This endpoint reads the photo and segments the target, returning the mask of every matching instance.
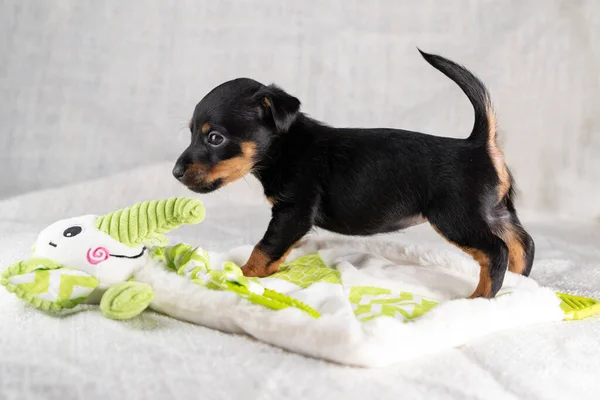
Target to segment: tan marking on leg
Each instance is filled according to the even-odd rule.
[[[222,179],[224,185],[241,178],[250,172],[254,165],[254,158],[256,150],[256,145],[251,142],[246,142],[241,145],[242,151],[242,155],[225,160],[219,163],[209,170],[206,176],[206,182],[209,183]]]
[[[291,252],[291,251],[297,247],[297,243],[299,242],[296,242],[284,253],[285,254],[273,263],[277,263],[277,271],[279,268],[280,264],[284,263]]]
[[[205,134],[209,132],[212,127],[211,124],[207,123],[204,123],[201,128],[201,132]]]
[[[268,267],[270,262],[270,257],[262,250],[261,250],[257,244],[254,248],[246,264],[242,268],[244,275],[250,277],[265,277],[277,271],[269,271]]]
[[[509,250],[509,271],[515,273],[522,275],[526,268],[525,253],[524,247],[519,240],[515,240],[510,242],[507,246]]]
[[[526,270],[526,256],[525,249],[520,239],[520,236],[516,227],[510,223],[498,235],[504,242],[508,248],[509,258],[509,271],[514,273],[521,274]]]
[[[481,297],[488,298],[491,296],[492,290],[492,282],[489,273],[489,267],[490,261],[488,256],[483,252],[479,250],[470,248],[460,248],[475,259],[474,260],[479,263],[480,267],[480,276],[478,284],[475,290],[471,296],[468,297],[472,299]]]
[[[457,247],[472,257],[480,266],[480,278],[477,287],[471,296],[468,297],[471,299],[481,297],[488,298],[491,296],[492,288],[492,284],[489,272],[489,267],[490,261],[488,256],[482,251],[475,249],[461,246],[449,240],[433,225],[431,225],[434,230],[449,243]]]
[[[264,277],[269,276],[278,271],[280,266],[285,260],[289,254],[294,248],[296,244],[294,244],[286,251],[284,255],[275,261],[271,261],[269,256],[258,246],[255,246],[247,263],[242,268],[244,275],[248,277]]]

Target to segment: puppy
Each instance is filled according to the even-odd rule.
[[[473,257],[480,265],[480,281],[471,297],[493,298],[501,287],[506,270],[525,275],[530,273],[534,256],[534,241],[521,225],[514,206],[513,180],[497,142],[496,120],[488,92],[483,83],[465,68],[443,57],[420,52],[427,62],[457,84],[470,100],[475,112],[474,128],[467,139],[455,139],[396,129],[333,128],[300,113],[300,101],[275,85],[266,86],[252,79],[242,78],[226,82],[212,90],[196,106],[190,123],[191,143],[176,162],[172,175],[191,190],[200,193],[211,192],[249,173],[258,178],[272,207],[272,217],[264,236],[255,247],[243,270],[245,275],[263,277],[274,273],[297,242],[314,226],[345,235],[370,235],[400,230],[427,221],[445,239]]]

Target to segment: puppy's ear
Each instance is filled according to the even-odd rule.
[[[254,96],[260,103],[267,117],[271,117],[278,133],[287,132],[297,117],[300,109],[300,101],[295,97],[290,95],[280,88],[274,85],[270,85],[260,89]]]

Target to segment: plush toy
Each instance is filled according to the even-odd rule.
[[[94,302],[100,297],[100,308],[105,316],[114,319],[126,319],[134,317],[149,307],[153,307],[154,287],[138,275],[139,271],[150,264],[160,264],[180,277],[210,289],[230,291],[256,304],[276,310],[288,307],[295,307],[314,317],[319,317],[319,312],[288,296],[265,288],[258,279],[244,277],[240,268],[231,261],[218,266],[211,266],[210,258],[205,250],[184,244],[167,246],[164,234],[184,224],[196,224],[203,220],[205,213],[203,204],[197,200],[186,198],[171,198],[166,200],[144,202],[103,216],[90,215],[62,220],[50,225],[40,233],[34,246],[32,256],[9,267],[1,274],[0,283],[23,300],[38,308],[49,311],[58,311],[71,308],[83,302]]]

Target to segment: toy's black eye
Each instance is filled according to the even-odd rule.
[[[79,226],[73,226],[68,228],[63,232],[63,236],[68,238],[73,237],[81,233],[84,230]]]
[[[225,139],[223,135],[217,132],[210,132],[208,136],[207,140],[210,145],[215,147],[220,145],[224,143]]]

